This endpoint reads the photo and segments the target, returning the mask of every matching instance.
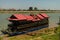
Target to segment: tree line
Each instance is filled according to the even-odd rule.
[[[0,9],[0,11],[38,11],[40,10],[36,7],[30,7],[27,9],[22,9],[24,10],[20,9],[13,9],[15,8],[9,9]],[[45,9],[44,11],[46,11]],[[42,9],[42,11],[43,11],[43,10]]]
[[[36,7],[30,7],[27,9],[22,9],[24,10],[20,9],[13,9],[15,8],[7,9],[0,9],[0,11],[55,11],[57,10],[53,10],[47,9],[49,10],[43,9],[39,9]]]

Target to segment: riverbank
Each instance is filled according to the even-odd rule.
[[[60,13],[60,11],[0,11],[0,13]]]
[[[9,37],[5,36],[1,37],[0,39],[3,40],[59,40],[60,32],[60,25],[59,27],[47,28],[46,28],[39,30],[31,32],[25,34],[14,36]]]
[[[5,40],[20,40],[21,39],[21,40],[43,40],[46,39],[46,40],[51,39],[51,40],[55,40],[55,38],[58,40],[58,38],[59,37],[58,34],[53,34],[52,31],[51,32],[48,32],[50,34],[50,33],[54,35],[49,35],[47,34],[47,35],[45,34],[46,32],[45,33],[43,32],[43,33],[40,33],[38,34],[38,32],[36,30],[37,34],[33,35],[33,33],[31,33],[33,36],[32,36],[28,34],[18,35],[17,36],[7,37],[7,36],[4,36],[0,38],[4,40],[5,39]],[[51,17],[49,18],[49,24],[50,24],[50,27],[56,27],[57,24],[58,22],[58,17],[60,16],[60,13],[55,13],[55,14],[54,13],[51,13],[51,14],[50,13],[47,13]],[[0,26],[2,26],[0,27],[1,30],[2,28],[6,28],[7,25],[8,23],[8,20],[6,19],[11,16],[10,15],[13,15],[9,13],[9,14],[6,14],[4,13],[4,14],[0,14],[0,17],[1,19],[0,19]],[[43,36],[43,35],[45,35]],[[43,39],[43,38],[45,38]],[[28,13],[27,13],[28,14]],[[3,22],[2,21],[3,21]],[[2,28],[1,27],[2,27]],[[53,31],[54,32],[54,31]],[[37,34],[38,34],[38,35]],[[46,36],[45,36],[46,35]],[[42,37],[41,37],[42,36]],[[6,39],[5,38],[6,38]],[[40,39],[41,38],[41,39]]]

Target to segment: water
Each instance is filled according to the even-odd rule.
[[[57,24],[59,20],[60,13],[47,13],[48,16],[49,14],[49,27],[54,27],[59,26]],[[0,30],[2,30],[6,29],[8,24],[9,24],[9,21],[6,19],[12,15],[13,14],[7,13],[9,14],[4,13],[2,14],[1,12],[0,17]],[[0,31],[0,33],[1,33],[1,32]]]
[[[49,27],[57,27],[58,25],[60,13],[47,13],[49,16]]]

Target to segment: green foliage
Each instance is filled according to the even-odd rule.
[[[36,11],[38,11],[38,8],[36,7],[33,9]]]
[[[59,34],[53,34],[55,35],[49,35],[43,36],[41,37],[45,40],[59,40]]]
[[[29,11],[32,11],[33,9],[33,7],[29,7]]]

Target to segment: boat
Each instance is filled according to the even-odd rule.
[[[10,35],[22,34],[25,33],[36,30],[40,28],[41,30],[41,28],[45,28],[49,26],[49,16],[45,13],[41,13],[37,14],[31,14],[27,15],[21,14],[15,14],[11,15],[8,19],[10,23],[8,25],[8,29],[7,27],[8,32],[6,32]]]

